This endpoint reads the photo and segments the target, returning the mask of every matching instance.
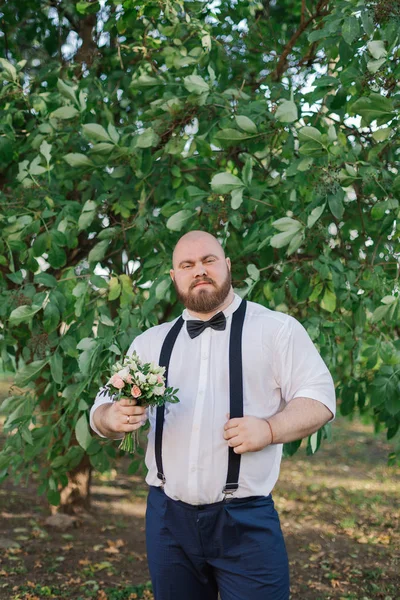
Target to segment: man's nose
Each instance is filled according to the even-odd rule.
[[[206,275],[207,275],[207,271],[205,265],[204,265],[201,263],[200,263],[196,265],[194,274],[196,278],[197,277],[200,277]]]

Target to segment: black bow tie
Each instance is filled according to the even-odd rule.
[[[187,329],[189,336],[193,339],[199,335],[208,327],[221,331],[226,329],[226,318],[223,312],[220,312],[215,315],[208,321],[194,320],[187,320]]]

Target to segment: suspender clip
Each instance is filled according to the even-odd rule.
[[[228,501],[232,499],[233,494],[237,491],[238,487],[238,483],[227,483],[223,489],[222,492],[224,496],[224,501]]]
[[[166,479],[164,474],[160,472],[157,472],[157,476],[161,481],[161,488],[163,489],[166,482]]]

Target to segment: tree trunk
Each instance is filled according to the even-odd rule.
[[[84,512],[89,511],[90,507],[90,489],[92,474],[92,467],[90,463],[89,457],[85,455],[79,465],[74,469],[68,473],[68,484],[60,491],[61,497],[60,505],[50,507],[53,514],[60,512],[73,515]]]

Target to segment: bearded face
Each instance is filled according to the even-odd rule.
[[[217,309],[226,299],[231,288],[231,273],[226,265],[226,272],[225,277],[220,284],[207,275],[202,276],[191,283],[187,292],[185,292],[174,279],[174,284],[178,298],[184,305],[188,309],[194,312],[201,313],[210,313]]]

